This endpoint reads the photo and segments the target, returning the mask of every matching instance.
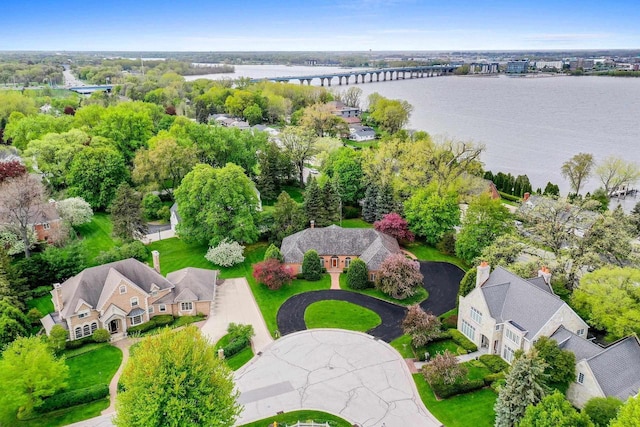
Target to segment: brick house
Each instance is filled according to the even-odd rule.
[[[545,336],[556,340],[561,348],[572,351],[576,356],[576,381],[570,385],[566,396],[576,406],[581,407],[592,397],[616,396],[623,400],[638,393],[640,386],[640,345],[636,337],[629,337],[611,346],[604,348],[587,339],[588,324],[554,293],[550,285],[551,274],[544,266],[538,273],[538,277],[526,280],[500,267],[496,267],[492,273],[489,264],[483,263],[477,269],[476,287],[466,296],[460,296],[457,328],[482,351],[499,355],[510,364],[517,350],[529,351],[538,338]]]
[[[376,273],[387,256],[402,252],[395,238],[372,229],[357,228],[353,229],[345,229],[335,225],[316,229],[312,224],[312,227],[288,236],[284,238],[281,247],[281,252],[284,258],[284,263],[289,266],[296,272],[301,272],[304,255],[308,250],[315,250],[319,255],[323,267],[330,271],[342,271],[347,268],[352,260],[358,258],[362,259],[368,267],[370,281],[375,280]]]
[[[44,203],[30,206],[29,217],[31,221],[29,225],[33,230],[38,241],[42,242],[55,243],[62,237],[63,227],[62,220],[57,211],[55,201],[52,200],[48,203]],[[10,214],[0,208],[0,225],[5,224],[10,228],[10,220],[5,218]]]
[[[126,336],[127,328],[147,322],[156,315],[169,314],[176,316],[184,315],[209,314],[215,298],[217,271],[194,268],[187,268],[168,274],[166,278],[159,273],[159,253],[154,251],[154,269],[132,258],[85,269],[80,273],[61,284],[55,284],[51,293],[55,311],[40,320],[48,334],[54,325],[59,324],[69,331],[69,339],[73,340],[92,335],[97,328],[108,329],[114,339]]]

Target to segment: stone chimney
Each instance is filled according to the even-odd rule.
[[[316,221],[312,220],[310,222],[310,228],[313,229],[315,228],[315,222]]]
[[[525,192],[523,196],[523,202],[529,201],[527,200],[530,198],[530,194],[529,192]]]
[[[551,278],[551,273],[548,267],[544,266],[542,266],[538,272],[538,277],[543,277],[546,284],[550,286]]]
[[[59,283],[55,283],[53,292],[54,296],[54,303],[56,311],[60,312],[63,308],[63,302],[61,284]]]
[[[155,270],[160,274],[161,274],[160,265],[159,251],[155,250],[153,252],[152,250],[153,266],[154,270]]]
[[[477,268],[476,287],[477,288],[482,286],[488,279],[491,271],[491,267],[490,266],[487,262],[483,261]]]

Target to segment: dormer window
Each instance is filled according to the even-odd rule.
[[[83,319],[81,318],[85,318],[89,316],[89,311],[85,311],[78,313],[78,318]]]
[[[125,285],[121,285],[119,288],[119,293],[121,294],[125,294],[127,291],[127,289]]]
[[[137,307],[139,303],[138,299],[137,297],[133,297],[132,299],[131,297],[130,304],[131,302],[131,307]]]

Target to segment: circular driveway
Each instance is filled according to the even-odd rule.
[[[291,334],[277,340],[264,349],[262,353],[235,373],[236,385],[241,394],[238,402],[245,406],[237,424],[243,424],[271,416],[280,411],[291,411],[303,409],[319,410],[335,414],[363,427],[428,427],[442,426],[427,410],[419,397],[412,377],[405,362],[397,352],[387,344],[368,335],[356,332],[331,329],[315,329]]]

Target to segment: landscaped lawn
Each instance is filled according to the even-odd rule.
[[[95,257],[102,251],[107,251],[114,247],[116,243],[111,234],[113,226],[109,214],[99,212],[95,213],[90,223],[84,224],[74,228],[80,235],[85,244],[87,252],[87,258],[89,265],[93,265]]]
[[[425,346],[424,351],[427,351],[432,357],[438,354],[444,353],[448,349],[452,354],[456,355],[460,355],[467,354],[467,351],[461,347],[452,340],[448,339],[448,340],[439,341],[430,343]]]
[[[178,238],[171,238],[151,243],[148,247],[150,251],[157,250],[160,254],[160,265],[162,274],[164,275],[177,270],[188,267],[192,267],[210,269],[215,269],[217,267],[203,257],[208,249],[207,245],[189,244]],[[152,265],[151,254],[148,259],[148,263]]]
[[[54,308],[51,295],[49,294],[44,295],[44,296],[27,301],[27,309],[36,308],[42,313],[43,317],[47,314],[54,312]]]
[[[65,426],[77,422],[99,416],[103,410],[109,407],[110,402],[109,398],[105,398],[86,404],[80,405],[51,412],[35,418],[25,421],[15,421],[15,427],[54,427]]]
[[[106,344],[90,351],[74,357],[70,357],[66,359],[66,363],[69,367],[68,390],[83,388],[99,384],[108,384],[120,365],[122,360],[122,351],[116,347]]]
[[[233,370],[237,370],[253,358],[254,354],[252,349],[250,345],[249,345],[238,353],[232,356],[224,359],[229,367]],[[229,334],[222,336],[222,338],[216,343],[215,347],[216,351],[220,348],[226,346],[229,342]]]
[[[429,385],[421,374],[412,374],[420,395],[427,409],[442,423],[448,427],[490,427],[494,425],[494,419],[495,415],[493,409],[497,396],[491,389],[487,388],[482,389],[469,393],[462,394],[438,401],[434,395]]]
[[[347,284],[347,274],[340,274],[339,281],[341,289],[348,291],[359,293],[400,305],[407,306],[419,303],[427,299],[428,297],[428,292],[423,287],[419,287],[414,295],[403,300],[399,300],[387,295],[381,291],[374,288],[370,288],[361,290],[355,290],[350,288]]]
[[[299,421],[303,422],[310,421],[314,421],[317,423],[323,423],[328,422],[331,427],[351,427],[352,424],[337,416],[325,412],[308,410],[302,410],[298,411],[294,411],[242,425],[241,427],[264,427],[272,425],[274,422],[278,422],[278,426],[288,424],[292,425]]]
[[[454,256],[443,254],[435,248],[424,243],[416,241],[417,242],[410,243],[405,246],[405,249],[412,253],[421,261],[442,261],[451,263],[456,265],[465,271],[470,268],[464,261]]]
[[[305,312],[304,319],[308,329],[321,328],[336,328],[364,332],[380,325],[381,319],[379,315],[371,310],[349,302],[343,301],[328,301],[316,302],[308,306]]]
[[[342,220],[342,224],[341,226],[344,228],[373,228],[373,224],[371,224],[359,218],[355,218],[351,219],[344,219]],[[340,225],[340,222],[338,222],[335,224]]]
[[[473,360],[464,363],[468,370],[467,377],[469,380],[482,379],[487,375],[491,374],[491,372],[486,365],[478,360]]]
[[[411,347],[411,337],[408,335],[403,335],[390,342],[390,345],[400,353],[403,358],[407,359],[413,359],[415,356]]]

